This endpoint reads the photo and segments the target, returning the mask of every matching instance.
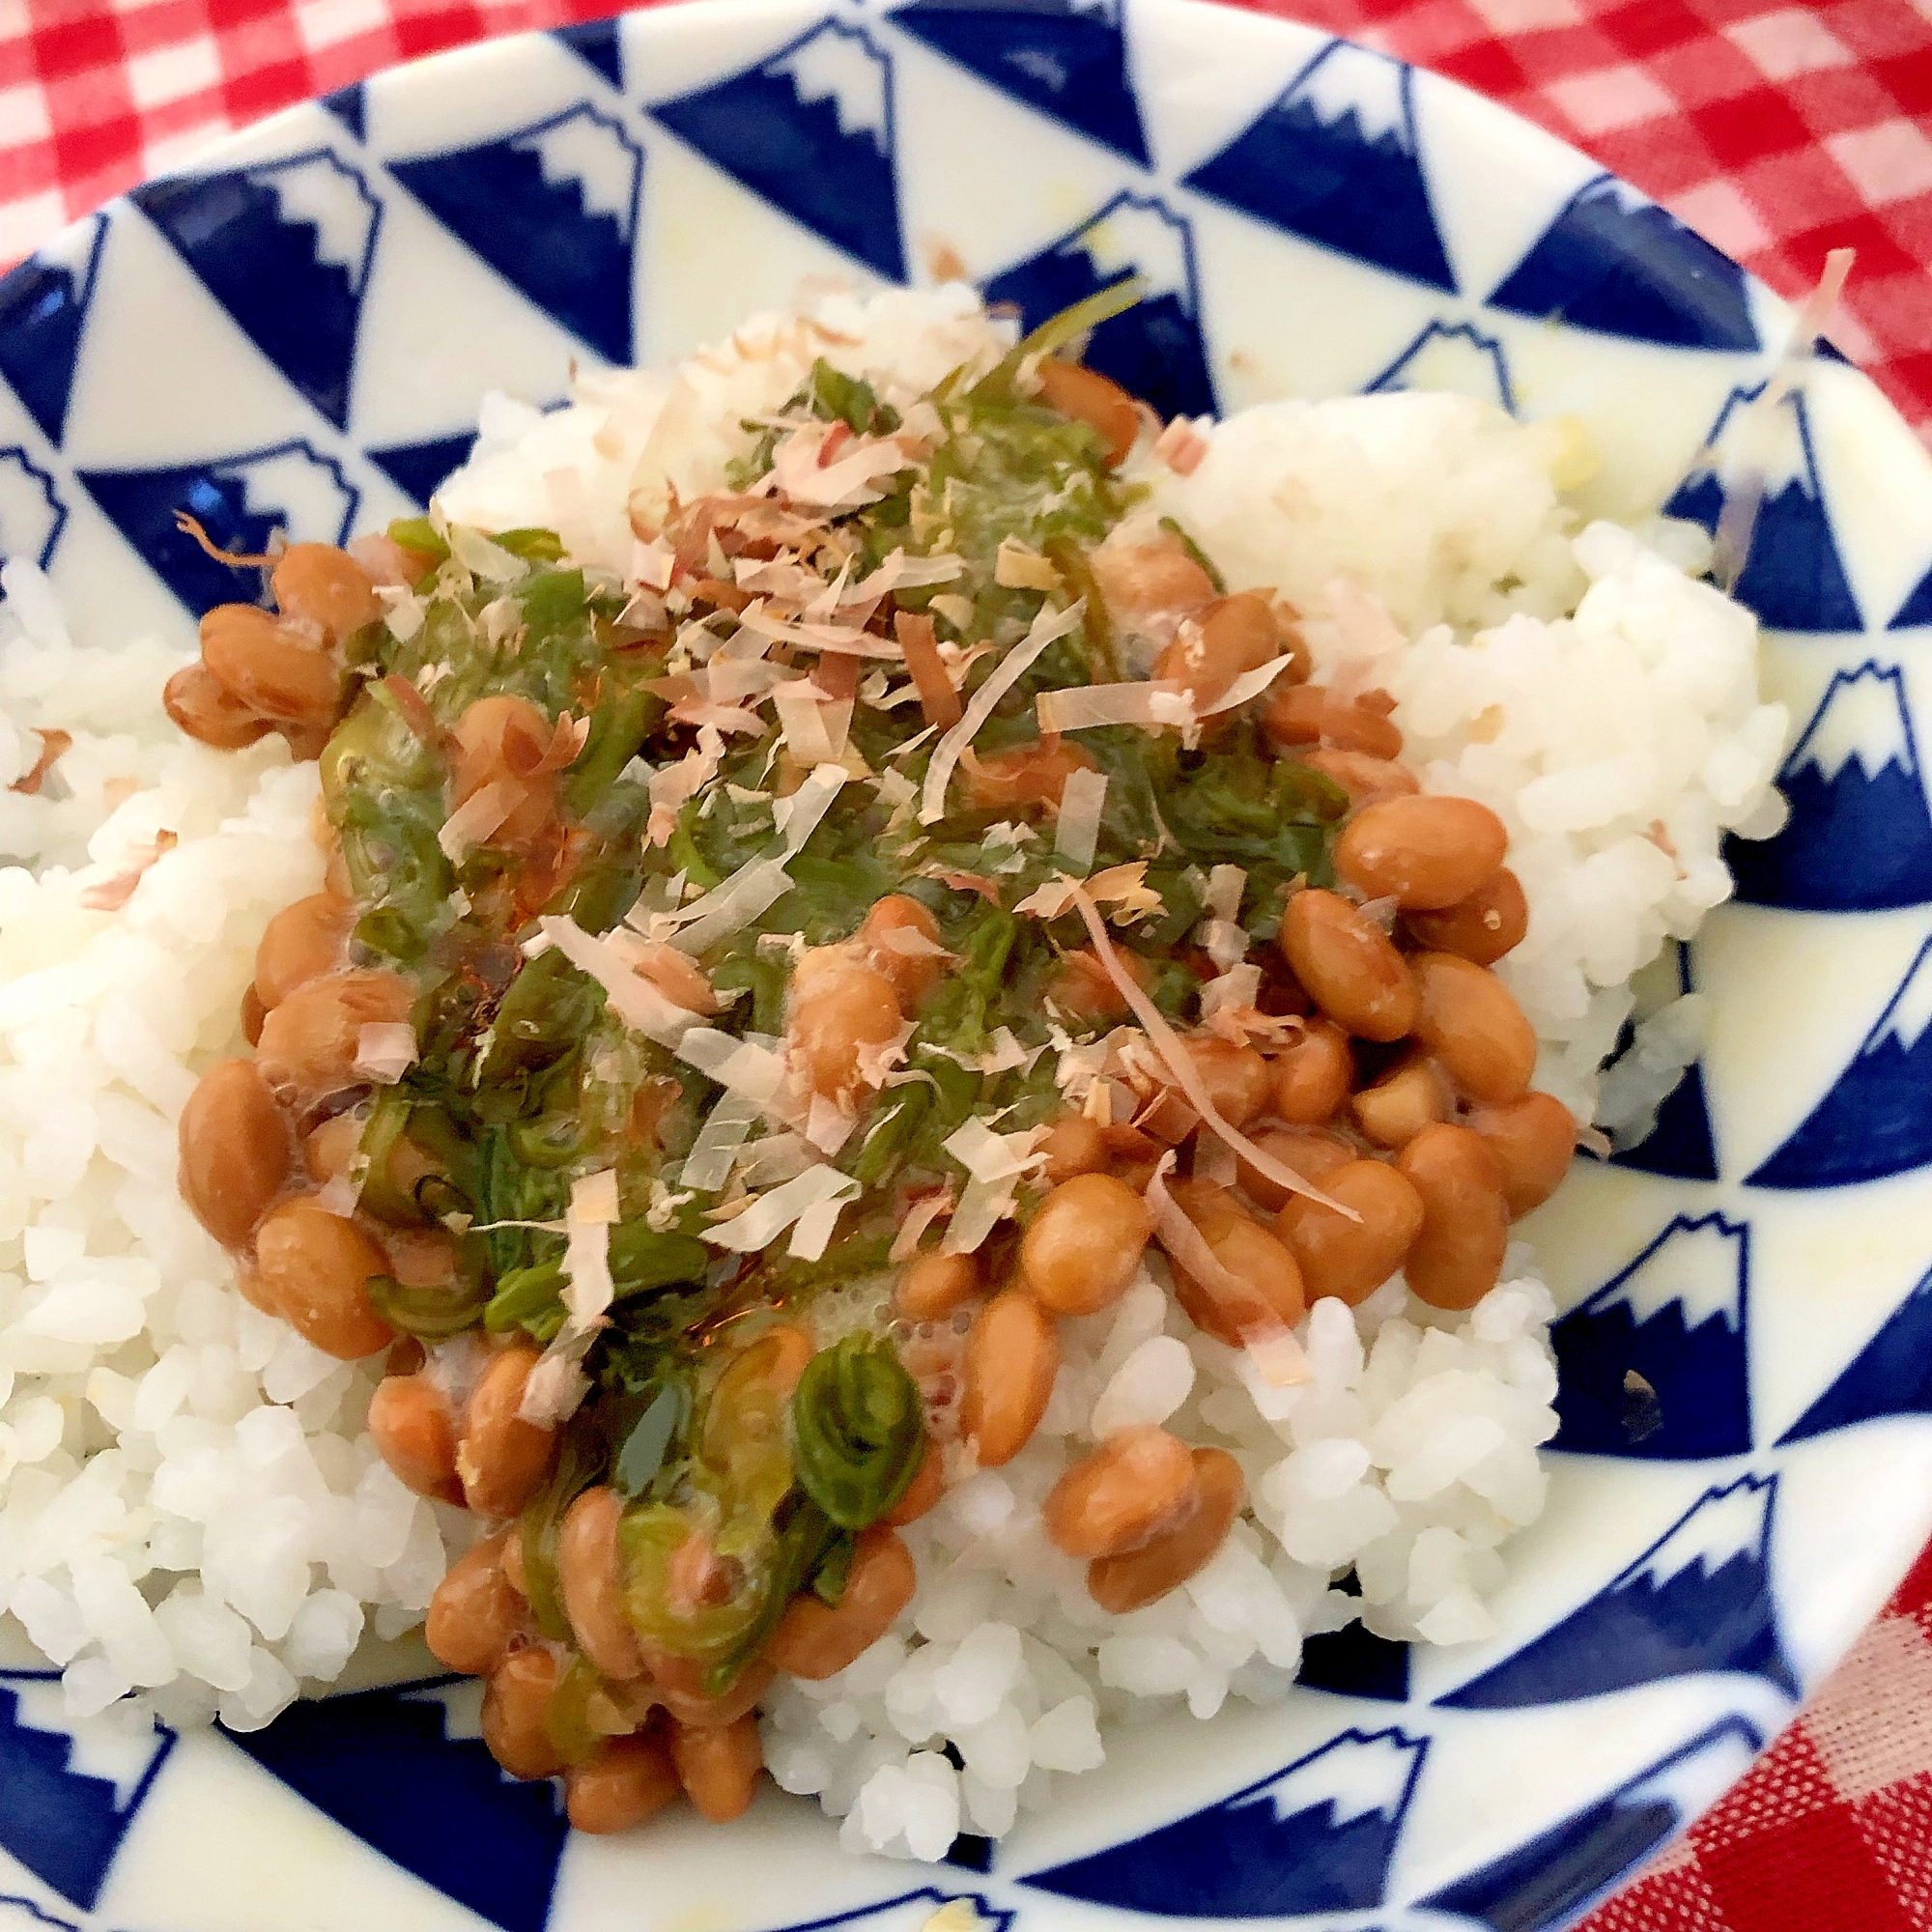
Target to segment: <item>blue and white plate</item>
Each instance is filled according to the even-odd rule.
[[[770,1792],[728,1833],[672,1817],[616,1842],[570,1837],[548,1787],[505,1782],[476,1739],[477,1687],[441,1680],[298,1706],[262,1735],[128,1739],[67,1719],[45,1672],[0,1671],[0,1928],[111,1927],[117,1932],[756,1931],[819,1925],[917,1932],[949,1901],[948,1931],[1071,1932],[1124,1918],[1529,1932],[1564,1925],[1732,1781],[1875,1611],[1932,1528],[1932,836],[1918,744],[1932,723],[1932,465],[1864,377],[1828,357],[1792,412],[1740,589],[1771,626],[1763,677],[1793,713],[1789,829],[1741,859],[1739,902],[1715,914],[1681,966],[1716,1010],[1708,1050],[1643,1149],[1579,1172],[1533,1229],[1561,1299],[1562,1418],[1547,1515],[1515,1544],[1494,1641],[1424,1655],[1361,1635],[1320,1638],[1287,1705],[1129,1732],[1052,1814],[934,1868],[848,1860],[815,1808]],[[0,285],[0,550],[40,560],[89,635],[190,629],[228,582],[173,526],[185,506],[228,542],[341,537],[411,510],[462,456],[484,390],[558,400],[572,365],[671,357],[827,271],[866,282],[964,273],[1034,318],[1136,268],[1154,298],[1096,332],[1091,359],[1171,412],[1406,384],[1474,389],[1526,414],[1579,413],[1605,456],[1591,507],[1718,517],[1723,492],[1709,465],[1792,327],[1786,307],[1672,218],[1557,141],[1449,84],[1302,27],[1171,0],[714,0],[441,56],[291,112],[230,141],[203,172],[155,183],[73,228]],[[1630,1428],[1623,1375],[1634,1367],[1658,1393],[1661,1427]]]

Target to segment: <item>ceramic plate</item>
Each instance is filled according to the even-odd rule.
[[[724,1832],[672,1816],[619,1841],[569,1837],[551,1786],[506,1782],[477,1741],[477,1687],[436,1679],[298,1705],[262,1734],[143,1735],[65,1717],[58,1684],[16,1648],[0,1677],[0,1926],[154,1932],[751,1931],[840,1924],[1061,1932],[1134,1918],[1523,1932],[1563,1925],[1731,1782],[1881,1604],[1932,1524],[1932,834],[1916,735],[1932,698],[1932,465],[1862,376],[1828,357],[1778,419],[1779,447],[1740,589],[1770,626],[1763,680],[1793,716],[1788,830],[1739,856],[1739,902],[1714,915],[1678,970],[1713,1002],[1708,1047],[1646,1145],[1609,1165],[1585,1164],[1532,1228],[1559,1296],[1562,1390],[1548,1513],[1512,1546],[1494,1641],[1425,1654],[1355,1634],[1311,1641],[1303,1684],[1283,1707],[1132,1730],[1053,1812],[934,1867],[847,1860],[815,1807],[772,1792]],[[384,75],[233,138],[200,173],[155,183],[72,229],[0,285],[0,549],[43,562],[87,636],[190,629],[230,580],[174,529],[177,507],[243,550],[276,529],[330,541],[411,511],[463,454],[485,390],[557,401],[572,364],[670,357],[826,272],[864,282],[965,275],[1035,318],[1137,269],[1152,298],[1096,333],[1091,359],[1168,412],[1232,409],[1264,397],[1425,385],[1475,390],[1525,414],[1579,413],[1604,454],[1590,507],[1717,519],[1726,446],[1791,326],[1785,306],[1672,219],[1575,152],[1450,84],[1304,28],[1175,0],[925,0],[825,12],[825,0],[728,0],[476,47]]]

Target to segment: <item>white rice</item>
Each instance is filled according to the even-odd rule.
[[[1599,1114],[1596,1073],[1633,1012],[1632,978],[1731,893],[1722,836],[1770,837],[1786,812],[1773,782],[1788,727],[1784,706],[1758,702],[1756,619],[1694,575],[1710,564],[1710,540],[1698,526],[1657,519],[1641,533],[1601,521],[1577,531],[1556,485],[1582,472],[1575,440],[1556,424],[1519,425],[1493,406],[1457,395],[1397,394],[1260,406],[1208,432],[1208,454],[1188,478],[1147,463],[1155,511],[1178,518],[1219,563],[1233,589],[1271,583],[1305,611],[1320,680],[1342,677],[1393,694],[1407,761],[1428,789],[1475,797],[1502,816],[1530,912],[1527,937],[1498,967],[1545,1044],[1536,1081],[1579,1115],[1621,1130],[1643,1124],[1695,1052],[1702,1002],[1672,1009],[1612,1090],[1610,1114]],[[1342,576],[1378,597],[1408,642],[1401,651],[1370,654],[1333,616],[1328,585]]]
[[[1393,392],[1312,402],[1287,400],[1254,407],[1222,424],[1201,425],[1208,452],[1185,478],[1143,454],[1130,471],[1154,487],[1156,512],[1176,517],[1214,558],[1232,589],[1270,585],[1304,611],[1321,611],[1331,580],[1345,576],[1382,604],[1406,637],[1445,622],[1466,632],[1520,611],[1550,618],[1572,608],[1584,585],[1566,543],[1560,486],[1588,472],[1576,432],[1564,423],[1521,424],[1493,405],[1458,395]]]
[[[337,1678],[366,1626],[390,1635],[418,1622],[462,1525],[400,1486],[361,1427],[379,1368],[338,1363],[239,1296],[227,1259],[177,1194],[175,1121],[201,1069],[244,1048],[237,1014],[262,929],[275,909],[320,887],[323,864],[308,832],[316,767],[291,767],[280,739],[233,755],[186,742],[159,714],[159,685],[180,661],[154,643],[91,650],[64,640],[36,572],[10,563],[0,621],[0,698],[14,722],[57,723],[75,736],[43,797],[4,794],[9,847],[78,863],[0,870],[0,1603],[62,1675],[68,1713],[85,1717],[139,1690],[140,1707],[180,1725],[218,1716],[234,1729],[259,1728],[309,1682]],[[120,912],[88,910],[83,895],[138,867],[164,828],[181,841],[149,866]]]
[[[1535,1448],[1554,1432],[1555,1369],[1546,1335],[1552,1303],[1519,1246],[1502,1284],[1467,1317],[1442,1317],[1414,1302],[1397,1280],[1356,1311],[1322,1300],[1304,1330],[1317,1378],[1297,1389],[1268,1389],[1244,1355],[1199,1335],[1151,1271],[1105,1314],[1062,1325],[1065,1358],[1044,1421],[1023,1453],[1003,1467],[973,1474],[904,1533],[919,1562],[920,1587],[899,1628],[834,1679],[779,1682],[763,1724],[767,1766],[784,1790],[817,1795],[849,1847],[936,1859],[959,1830],[996,1837],[1075,1774],[1103,1762],[1105,1731],[1117,1722],[1183,1705],[1195,1718],[1210,1718],[1231,1694],[1263,1705],[1288,1693],[1306,1638],[1360,1619],[1379,1635],[1443,1644],[1480,1639],[1495,1629],[1482,1599],[1503,1574],[1497,1546],[1542,1511],[1546,1485]],[[1180,1589],[1132,1615],[1109,1618],[1087,1594],[1084,1569],[1045,1536],[1039,1506],[1060,1475],[1110,1431],[1135,1422],[1164,1422],[1189,1442],[1226,1447],[1243,1467],[1252,1507],[1215,1557]],[[1344,1596],[1333,1580],[1352,1565],[1363,1595]],[[952,1742],[964,1769],[939,1754]]]
[[[74,650],[52,589],[32,563],[16,559],[0,566],[0,859],[43,866],[85,867],[96,832],[132,792],[155,785],[181,744],[181,734],[159,709],[159,687],[183,660],[155,639],[135,639],[107,649]],[[57,780],[29,796],[10,788],[33,770],[43,750],[37,730],[65,729],[74,740],[59,760]]]
[[[374,1371],[335,1363],[247,1305],[174,1190],[173,1118],[202,1068],[240,1047],[235,1011],[267,917],[320,881],[307,823],[315,780],[273,744],[233,756],[178,742],[157,709],[168,655],[152,646],[72,647],[37,574],[10,565],[0,624],[0,776],[32,766],[37,724],[75,733],[44,797],[0,794],[0,849],[48,869],[0,871],[0,1600],[63,1672],[69,1709],[264,1723],[298,1688],[336,1677],[365,1627],[388,1636],[416,1622],[467,1524],[397,1485],[361,1430]],[[781,1683],[764,1718],[768,1765],[785,1789],[815,1794],[851,1846],[937,1859],[961,1829],[992,1835],[1104,1755],[1106,1727],[1130,1716],[1285,1695],[1307,1637],[1359,1617],[1383,1636],[1451,1644],[1486,1636],[1503,1541],[1543,1507],[1537,1446],[1555,1431],[1550,1298],[1518,1247],[1504,1286],[1460,1319],[1423,1310],[1397,1280],[1356,1312],[1321,1302],[1304,1328],[1317,1379],[1285,1392],[1258,1380],[1248,1357],[1197,1335],[1151,1272],[1106,1314],[1065,1325],[1065,1362],[1037,1437],[1006,1468],[968,1475],[910,1532],[922,1582],[900,1627],[827,1684]],[[1581,1112],[1632,1001],[1631,977],[1729,890],[1718,844],[1724,827],[1772,830],[1782,712],[1756,703],[1752,620],[1689,576],[1704,555],[1680,527],[1575,529],[1558,487],[1577,467],[1575,439],[1458,398],[1395,396],[1264,409],[1209,433],[1209,455],[1190,479],[1153,471],[1158,508],[1181,517],[1237,585],[1270,582],[1303,608],[1324,677],[1385,685],[1428,785],[1479,797],[1504,814],[1531,909],[1530,935],[1505,970],[1548,1046],[1538,1077]],[[476,456],[440,498],[454,520],[559,527],[577,559],[621,579],[633,559],[627,502],[717,489],[752,417],[780,406],[821,353],[904,405],[959,361],[997,356],[1012,335],[961,291],[820,298],[809,321],[766,316],[678,371],[587,375],[573,406],[548,416],[493,397]],[[1241,1462],[1252,1508],[1209,1566],[1165,1601],[1106,1620],[1039,1522],[1043,1495],[1092,1441],[1131,1421],[1162,1421]],[[1699,1012],[1670,985],[1605,1094],[1621,1122],[1639,1122],[1695,1049]],[[1363,665],[1364,632],[1327,593],[1343,575],[1380,599],[1412,644]],[[85,910],[82,893],[126,871],[164,826],[180,835],[117,914]]]

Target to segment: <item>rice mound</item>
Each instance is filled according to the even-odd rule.
[[[241,1045],[235,1015],[267,918],[321,882],[309,823],[316,776],[271,745],[226,755],[178,741],[158,710],[165,649],[71,645],[39,574],[10,564],[0,614],[0,774],[32,767],[38,724],[75,736],[42,797],[0,793],[0,850],[44,869],[0,871],[0,1601],[62,1672],[68,1710],[250,1726],[340,1673],[368,1625],[384,1637],[412,1627],[472,1524],[390,1477],[362,1428],[375,1371],[335,1362],[247,1304],[175,1191],[174,1121],[198,1073]],[[1423,1309],[1398,1277],[1357,1311],[1321,1301],[1302,1328],[1316,1379],[1279,1391],[1178,1313],[1156,1257],[1114,1309],[1064,1327],[1065,1361],[1037,1436],[1005,1468],[968,1473],[909,1531],[921,1582],[900,1625],[834,1680],[780,1682],[762,1719],[767,1765],[785,1790],[815,1795],[851,1848],[939,1859],[960,1830],[995,1835],[1105,1754],[1105,1729],[1127,1719],[1285,1696],[1307,1637],[1359,1619],[1383,1636],[1451,1644],[1488,1635],[1501,1544],[1544,1506],[1537,1448],[1555,1432],[1550,1296],[1520,1245],[1497,1291],[1460,1318]],[[1561,492],[1579,465],[1575,437],[1455,396],[1389,396],[1267,406],[1206,432],[1208,456],[1185,479],[1137,457],[1157,511],[1180,517],[1237,586],[1271,583],[1303,611],[1322,679],[1385,686],[1427,786],[1477,796],[1503,813],[1531,910],[1529,937],[1504,968],[1546,1045],[1538,1079],[1588,1117],[1599,1065],[1635,1003],[1631,977],[1728,892],[1720,836],[1774,829],[1782,711],[1756,703],[1753,620],[1691,576],[1708,556],[1683,526],[1577,528]],[[622,579],[633,558],[629,510],[719,489],[754,418],[782,405],[821,355],[903,406],[955,366],[1004,354],[1013,330],[959,289],[818,298],[800,314],[762,316],[675,370],[584,374],[571,406],[549,415],[493,396],[473,458],[439,495],[453,521],[557,527],[577,561]],[[1105,1618],[1041,1527],[1041,1500],[1091,1441],[1143,1420],[1228,1448],[1246,1474],[1250,1507],[1213,1561],[1171,1596],[1124,1618]],[[1663,996],[1604,1085],[1605,1103],[1632,1131],[1696,1050],[1697,1002]],[[1378,600],[1409,644],[1392,651],[1329,586],[1345,577]],[[857,1283],[818,1305],[822,1340],[876,1304],[879,1284]],[[82,902],[145,865],[119,912]],[[929,1357],[959,1346],[957,1321],[916,1332]]]
[[[1462,395],[1399,391],[1316,401],[1285,400],[1254,406],[1226,421],[1201,426],[1207,453],[1186,476],[1141,453],[1128,472],[1151,487],[1156,510],[1181,522],[1214,559],[1232,590],[1270,586],[1304,611],[1322,608],[1328,582],[1344,576],[1380,602],[1407,637],[1443,622],[1465,629],[1497,622],[1516,611],[1548,618],[1572,607],[1583,584],[1563,539],[1562,484],[1587,473],[1576,431],[1564,421],[1522,424],[1494,405]]]
[[[1152,490],[1152,509],[1188,526],[1235,589],[1271,585],[1304,612],[1318,681],[1382,687],[1395,696],[1406,757],[1428,790],[1474,797],[1502,817],[1530,913],[1526,939],[1497,966],[1544,1043],[1535,1082],[1624,1144],[1640,1137],[1701,1043],[1703,1001],[1670,986],[1600,1101],[1598,1071],[1637,1008],[1631,981],[1673,939],[1684,940],[1731,891],[1723,836],[1771,837],[1787,810],[1773,784],[1790,722],[1784,706],[1758,701],[1756,618],[1699,578],[1711,566],[1711,542],[1699,526],[1656,517],[1639,532],[1602,521],[1577,530],[1560,492],[1588,474],[1587,453],[1564,422],[1520,424],[1494,405],[1457,395],[1397,393],[1260,406],[1206,430],[1207,454],[1187,477],[1142,457],[1137,473]],[[1406,640],[1404,649],[1376,648],[1329,594],[1337,577],[1377,598]]]
[[[780,1679],[761,1726],[767,1766],[782,1789],[816,1795],[849,1848],[936,1860],[960,1831],[995,1837],[1050,1799],[1065,1777],[1104,1762],[1104,1728],[1183,1704],[1196,1719],[1210,1718],[1231,1694],[1265,1706],[1288,1694],[1307,1637],[1360,1620],[1380,1636],[1440,1644],[1477,1640],[1495,1629],[1482,1599],[1502,1577],[1498,1545],[1542,1511],[1547,1482],[1535,1451],[1557,1428],[1550,1296],[1518,1246],[1499,1285],[1470,1315],[1447,1318],[1415,1303],[1398,1278],[1353,1313],[1335,1300],[1318,1301],[1304,1331],[1316,1378],[1299,1388],[1270,1389],[1243,1353],[1203,1337],[1178,1310],[1157,1260],[1108,1312],[1063,1325],[1065,1357],[1040,1429],[1013,1462],[956,1483],[933,1511],[902,1532],[918,1559],[920,1585],[899,1626],[838,1675],[820,1682]],[[1211,1562],[1170,1595],[1127,1616],[1108,1616],[1087,1594],[1084,1568],[1046,1537],[1040,1506],[1060,1475],[1109,1433],[1134,1423],[1168,1423],[1189,1442],[1225,1447],[1241,1465],[1252,1505]],[[1362,1595],[1344,1595],[1333,1579],[1352,1566]]]
[[[0,693],[19,736],[27,719],[59,723],[75,740],[42,797],[8,794],[7,844],[73,863],[0,870],[0,1603],[62,1674],[67,1714],[85,1718],[139,1691],[123,1716],[258,1729],[310,1683],[334,1681],[366,1629],[392,1635],[419,1621],[463,1523],[404,1489],[362,1428],[379,1368],[337,1362],[241,1297],[226,1255],[190,1215],[176,1190],[176,1118],[203,1069],[244,1047],[237,1013],[263,927],[276,909],[322,885],[322,860],[309,833],[317,768],[292,765],[279,739],[232,755],[186,741],[161,717],[159,685],[181,659],[155,642],[97,650],[71,646],[53,622],[39,575],[10,563],[0,617]],[[87,895],[121,891],[139,875],[120,911],[90,909]],[[163,828],[180,842],[153,858]]]

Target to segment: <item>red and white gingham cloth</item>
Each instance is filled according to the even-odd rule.
[[[1831,332],[1929,440],[1932,437],[1932,0],[1842,0],[1808,6],[1741,0],[1243,0],[1351,35],[1464,82],[1590,151],[1790,298],[1809,290],[1831,247],[1855,246],[1859,265]],[[485,36],[555,25],[611,11],[605,0],[0,0],[0,267],[24,256],[60,225],[153,173],[191,161],[211,137],[388,64]],[[1882,1616],[1756,1771],[1683,1841],[1593,1916],[1585,1932],[1932,1932],[1932,1550]]]

